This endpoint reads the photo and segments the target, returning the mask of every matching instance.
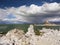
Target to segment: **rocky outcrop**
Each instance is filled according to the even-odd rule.
[[[5,35],[6,36],[1,37],[0,42],[0,44],[5,45],[15,45],[18,41],[19,40],[24,36],[24,34],[23,30],[14,29],[10,31]]]
[[[26,33],[23,32],[23,30],[14,29],[10,31],[5,35],[0,38],[0,45],[60,45],[60,31],[56,30],[43,28],[44,29],[40,30],[40,32],[44,32],[44,34],[42,36],[38,35],[40,36],[35,35],[34,30],[34,29],[33,25],[30,25],[28,29],[28,32]]]

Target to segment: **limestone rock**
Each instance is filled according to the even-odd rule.
[[[60,45],[60,31],[56,30],[43,28],[43,29],[39,31],[44,32],[45,32],[42,36],[38,35],[40,36],[35,35],[34,30],[34,29],[33,25],[30,25],[28,29],[28,32],[25,34],[22,30],[14,29],[10,31],[5,35],[0,38],[0,45]]]

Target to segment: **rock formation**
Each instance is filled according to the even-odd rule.
[[[45,21],[44,26],[55,26],[57,25],[49,22],[50,21]]]
[[[30,25],[28,29],[28,32],[26,33],[23,32],[23,30],[14,29],[10,31],[5,35],[0,38],[0,45],[60,45],[60,31],[56,30],[43,28],[43,29],[39,31],[44,32],[45,32],[42,36],[38,35],[40,36],[35,35],[34,30],[34,29],[33,25]]]

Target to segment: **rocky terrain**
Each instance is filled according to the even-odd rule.
[[[30,25],[28,29],[28,33],[27,31],[25,34],[23,30],[14,29],[8,32],[7,34],[0,37],[0,45],[60,45],[60,31],[56,30],[43,28],[44,29],[40,30],[40,32],[44,32],[45,33],[41,35],[43,36],[39,35],[40,36],[36,35],[35,34],[33,25]]]

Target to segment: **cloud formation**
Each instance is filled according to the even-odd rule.
[[[4,9],[0,9],[0,16],[2,20],[7,21],[5,20],[14,21],[12,20],[25,22],[32,23],[41,23],[47,20],[50,21],[54,20],[53,21],[55,20],[56,22],[56,20],[60,21],[59,19],[60,17],[60,3],[53,2],[55,3],[45,3],[41,6],[40,6],[33,4],[32,4],[29,6],[24,5],[16,8],[17,7],[12,7]],[[10,15],[8,14],[13,14],[16,18],[9,19],[5,17],[7,16]],[[59,18],[58,19],[58,17],[59,17]]]

